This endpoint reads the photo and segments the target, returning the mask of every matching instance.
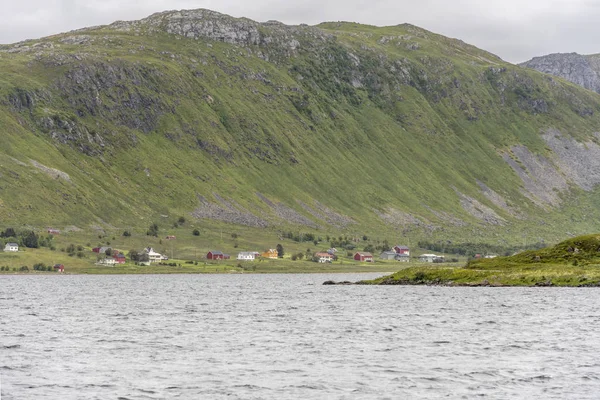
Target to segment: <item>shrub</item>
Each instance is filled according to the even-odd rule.
[[[200,235],[200,231],[198,229],[194,229],[192,233],[193,233],[194,236],[198,236]]]
[[[124,231],[122,235],[122,236],[126,237],[130,237],[131,235],[132,234],[128,231]]]

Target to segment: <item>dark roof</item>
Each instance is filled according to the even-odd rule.
[[[208,253],[212,253],[214,255],[222,255],[224,254],[220,251],[211,251]]]
[[[10,246],[17,246],[18,248],[18,244],[13,242],[10,242],[5,245]]]
[[[397,245],[393,247],[397,248],[396,247],[400,249],[404,249],[408,250],[409,248],[409,247],[402,245]]]

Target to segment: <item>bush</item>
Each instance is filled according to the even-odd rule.
[[[200,235],[200,231],[198,229],[194,229],[192,233],[193,233],[194,236],[198,236]]]
[[[132,234],[128,231],[124,231],[122,235],[122,236],[126,237],[130,237],[131,235]]]

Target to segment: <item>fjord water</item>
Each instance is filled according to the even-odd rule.
[[[378,286],[321,286],[323,280],[356,280],[376,277],[372,275],[256,275],[0,276],[0,388],[2,400],[29,399],[329,399],[470,398],[483,395],[492,398],[598,398],[600,394],[600,297],[597,289],[525,288],[470,288]]]

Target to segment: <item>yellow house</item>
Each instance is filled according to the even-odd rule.
[[[269,249],[269,250],[262,253],[260,257],[274,259],[278,258],[278,255],[277,250],[273,249]]]

